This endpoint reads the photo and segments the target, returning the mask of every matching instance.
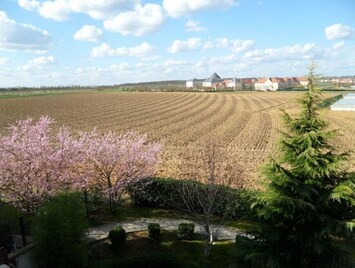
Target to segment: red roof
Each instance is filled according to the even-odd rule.
[[[304,82],[308,81],[309,80],[305,77],[297,77],[297,80],[301,82],[301,81]]]
[[[243,78],[239,80],[244,84],[252,84],[253,83],[252,79],[247,78]]]
[[[257,79],[256,83],[264,83],[269,79],[267,78],[261,78]]]

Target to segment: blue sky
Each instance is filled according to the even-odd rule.
[[[108,85],[129,82],[199,78],[205,78],[215,72],[224,77],[300,76],[305,74],[312,59],[316,59],[319,73],[325,75],[355,75],[355,0],[172,0],[12,0],[0,0],[0,87],[27,86],[84,85]]]

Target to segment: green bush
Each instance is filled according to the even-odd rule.
[[[137,182],[131,183],[127,188],[128,193],[136,205],[146,206],[150,207],[159,208],[171,208],[175,209],[178,204],[182,204],[183,202],[179,192],[181,181],[170,179],[151,178],[147,178]]]
[[[195,227],[193,223],[180,223],[178,227],[177,234],[178,239],[183,240],[191,240],[193,239],[194,229]]]
[[[123,246],[126,240],[127,236],[126,231],[121,227],[123,226],[119,226],[117,227],[116,227],[112,230],[109,232],[109,236],[108,237],[110,240],[111,244],[111,248],[115,249],[119,248]]]
[[[33,234],[36,242],[35,257],[39,267],[49,267],[53,268],[70,267],[85,267],[87,259],[87,250],[85,240],[85,232],[87,225],[86,223],[84,203],[79,193],[62,193],[45,202],[39,210],[35,217],[33,224]]]
[[[158,239],[160,237],[161,229],[159,224],[157,223],[148,223],[148,233],[150,238],[154,239]]]
[[[147,178],[131,184],[127,187],[127,191],[133,201],[136,205],[156,208],[173,209],[186,210],[186,205],[182,198],[181,191],[183,183],[195,183],[203,187],[207,186],[194,181],[154,178]],[[221,186],[223,194],[231,196],[230,198],[226,198],[226,200],[232,199],[234,202],[222,204],[214,209],[213,214],[218,216],[222,216],[227,212],[232,218],[237,219],[249,216],[250,206],[255,197],[255,193],[252,191],[244,189],[235,189],[225,186]]]
[[[131,257],[127,258],[116,258],[108,260],[101,262],[94,266],[96,268],[142,268],[140,267],[149,268],[167,268],[165,267],[174,268],[196,268],[201,266],[193,262],[182,259],[170,253],[164,253],[148,254],[147,255]]]

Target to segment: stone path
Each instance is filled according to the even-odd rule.
[[[170,231],[177,230],[178,225],[183,222],[191,222],[195,224],[195,233],[200,233],[204,231],[201,225],[193,221],[181,219],[154,218],[142,218],[137,220],[129,221],[122,221],[90,228],[87,233],[87,239],[88,243],[107,238],[110,230],[119,225],[123,227],[127,232],[131,232],[142,231],[147,230],[147,224],[151,222],[160,224],[162,230],[168,230]],[[226,226],[222,226],[216,236],[219,239],[234,241],[237,234],[243,234],[242,231],[236,228]],[[213,224],[212,227],[216,227]]]

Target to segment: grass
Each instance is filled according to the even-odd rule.
[[[186,213],[177,210],[173,210],[153,208],[135,206],[134,204],[130,203],[125,203],[119,207],[115,208],[113,212],[110,211],[109,207],[103,207],[97,210],[90,213],[89,220],[89,224],[92,226],[96,226],[112,222],[119,221],[125,221],[134,220],[140,218],[159,218],[182,219],[188,219],[192,220],[192,217]]]
[[[87,92],[93,91],[93,89],[64,89],[62,90],[42,90],[14,91],[6,91],[0,92],[0,99],[10,98],[27,97],[37,96],[60,95],[72,93],[76,93]]]
[[[109,249],[109,244],[108,240],[102,241],[91,246],[91,254],[89,258],[92,267],[142,267],[144,266],[132,266],[132,262],[137,265],[137,261],[153,258],[162,258],[168,256],[179,262],[185,262],[184,267],[246,267],[235,262],[234,249],[234,244],[226,241],[218,241],[213,245],[210,257],[205,257],[203,253],[203,241],[201,241],[199,235],[195,235],[194,239],[190,241],[181,241],[177,239],[176,232],[168,231],[162,231],[160,240],[156,241],[148,238],[148,232],[138,232],[129,234],[125,245],[120,249],[114,251]],[[149,266],[145,265],[144,267],[160,267],[162,266]]]

